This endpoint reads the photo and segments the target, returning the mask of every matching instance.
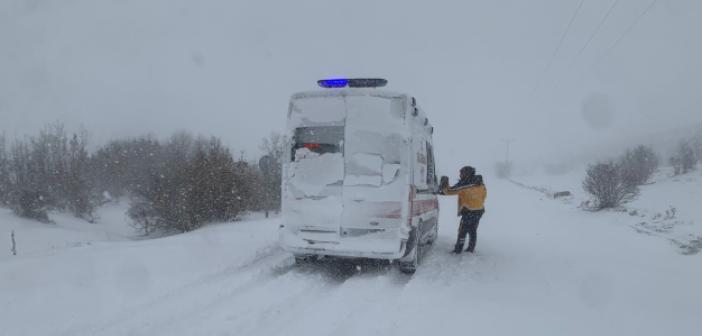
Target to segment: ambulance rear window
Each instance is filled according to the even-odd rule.
[[[342,144],[344,137],[344,126],[323,126],[321,127],[302,127],[295,129],[294,140],[294,145],[292,149],[292,160],[294,161],[296,151],[301,148],[306,148],[311,151],[319,154],[332,153],[337,153],[342,151]]]

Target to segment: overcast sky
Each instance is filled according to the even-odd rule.
[[[60,120],[73,130],[81,125],[90,131],[95,144],[119,137],[150,132],[162,137],[180,129],[220,137],[236,151],[245,150],[251,158],[257,157],[260,139],[272,131],[283,129],[290,94],[315,88],[317,78],[375,76],[388,78],[390,90],[414,94],[436,128],[437,161],[445,171],[469,162],[486,168],[505,153],[502,139],[514,139],[512,154],[517,161],[554,161],[566,154],[628,137],[702,122],[702,36],[702,0],[659,0],[642,16],[653,0],[585,0],[568,31],[567,26],[582,0],[389,1],[363,0],[329,1],[131,0],[1,0],[0,5],[0,130],[12,137],[35,132],[47,122]]]

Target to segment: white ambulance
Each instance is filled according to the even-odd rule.
[[[397,262],[403,272],[413,273],[425,248],[437,239],[439,209],[437,197],[438,185],[435,167],[432,142],[433,127],[412,96],[378,89],[388,82],[383,79],[333,79],[319,81],[322,90],[299,93],[292,96],[289,106],[287,126],[289,154],[283,166],[282,200],[283,220],[280,231],[281,246],[295,256],[298,262],[325,257],[360,258],[382,259]]]

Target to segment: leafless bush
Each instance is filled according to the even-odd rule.
[[[90,221],[94,220],[94,210],[107,199],[129,196],[132,202],[129,213],[135,227],[147,234],[159,229],[190,231],[210,222],[233,220],[243,211],[280,209],[280,166],[284,149],[283,137],[274,134],[263,143],[262,147],[272,158],[265,175],[257,165],[250,164],[242,159],[235,161],[229,149],[216,138],[195,137],[185,132],[176,133],[169,140],[161,142],[149,136],[112,141],[92,154],[87,151],[86,131],[69,135],[60,123],[49,125],[36,136],[18,139],[7,149],[4,136],[0,135],[0,205],[10,205],[17,215],[41,221],[48,222],[47,210],[63,210]]]
[[[46,223],[50,223],[51,222],[48,216],[47,209],[47,203],[48,205],[47,197],[40,192],[27,189],[23,190],[14,191],[11,196],[11,206],[13,211],[17,216],[35,220]]]
[[[591,205],[594,210],[599,210],[617,207],[636,198],[640,192],[637,187],[626,182],[618,164],[611,162],[594,164],[589,167],[583,185],[584,190],[589,193],[594,197],[594,201]]]
[[[196,229],[209,222],[234,220],[241,212],[255,208],[258,194],[262,192],[252,181],[259,181],[256,177],[258,172],[247,163],[242,161],[235,162],[228,148],[224,147],[218,138],[195,138],[185,133],[178,133],[158,149],[160,164],[144,184],[132,192],[132,201],[129,212],[135,227],[147,233],[157,229],[175,230],[186,232]]]
[[[127,214],[132,220],[131,226],[137,230],[143,232],[143,234],[147,236],[154,231],[166,228],[161,218],[158,213],[149,202],[143,199],[133,199]]]
[[[658,157],[652,149],[647,146],[641,145],[633,149],[627,151],[619,160],[619,169],[624,183],[634,186],[639,186],[645,184],[651,177],[658,167],[659,163]]]

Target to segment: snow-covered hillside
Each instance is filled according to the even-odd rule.
[[[685,175],[675,176],[671,167],[662,167],[652,178],[650,182],[640,188],[640,195],[636,200],[615,210],[605,211],[591,215],[604,221],[613,222],[631,227],[636,232],[667,241],[682,254],[696,254],[702,251],[702,212],[699,207],[702,201],[702,171],[697,170]],[[577,207],[590,197],[583,191],[581,183],[586,173],[579,169],[566,174],[557,176],[535,175],[518,178],[513,182],[522,187],[539,193],[541,198],[551,198],[555,192],[564,191],[569,191],[574,195],[560,201]]]
[[[5,259],[11,248],[10,233],[15,232],[18,253],[23,255],[40,253],[58,249],[84,246],[99,241],[119,241],[128,240],[136,237],[134,231],[129,225],[125,214],[127,203],[110,203],[99,209],[97,223],[92,224],[60,212],[52,212],[49,217],[54,223],[48,224],[15,217],[10,209],[0,207],[0,260]]]
[[[443,197],[439,239],[412,278],[392,268],[368,267],[356,272],[325,265],[296,267],[292,258],[277,247],[277,219],[257,219],[209,226],[187,234],[151,240],[86,239],[91,244],[23,253],[13,258],[3,249],[0,265],[0,334],[7,335],[427,335],[442,334],[523,335],[642,335],[685,334],[698,329],[702,298],[702,253],[684,255],[669,239],[702,223],[696,204],[702,204],[702,178],[698,174],[676,179],[659,177],[653,185],[645,186],[641,198],[627,207],[640,215],[621,212],[590,213],[577,208],[582,195],[577,175],[561,177],[563,182],[541,183],[545,188],[572,190],[576,195],[570,200],[554,200],[506,181],[487,178],[488,193],[487,212],[480,225],[477,255],[450,255],[457,228],[454,198]],[[668,233],[642,234],[635,228],[640,221],[655,223],[655,214],[675,206],[677,220],[683,222]],[[44,226],[2,215],[3,227],[9,224],[24,235],[30,234],[23,227]],[[534,186],[547,179],[532,177],[521,181]]]

